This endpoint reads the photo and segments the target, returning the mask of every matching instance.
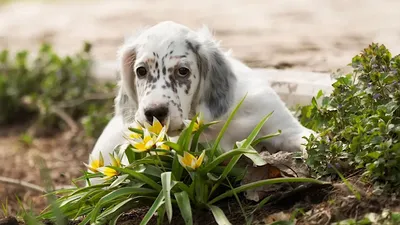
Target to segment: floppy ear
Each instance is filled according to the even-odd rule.
[[[119,50],[118,55],[119,71],[120,75],[119,88],[118,94],[115,100],[115,110],[117,115],[122,115],[124,123],[129,123],[134,117],[137,107],[138,102],[137,98],[137,94],[135,80],[135,74],[133,68],[136,58],[136,49],[133,41],[131,44],[126,44]]]
[[[213,119],[216,119],[227,113],[234,100],[234,89],[236,81],[236,77],[225,55],[219,48],[218,44],[212,39],[211,35],[205,26],[198,34],[199,36],[198,41],[189,41],[192,46],[188,44],[192,51],[194,51],[197,56],[199,69],[203,84],[203,92],[201,95],[200,101],[207,107]]]

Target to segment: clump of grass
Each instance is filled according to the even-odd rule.
[[[335,170],[348,166],[365,171],[364,176],[375,182],[396,186],[400,185],[400,55],[393,57],[385,46],[373,43],[352,59],[353,73],[339,77],[333,85],[334,91],[328,96],[323,96],[322,91],[312,100],[312,104],[300,108],[300,121],[309,128],[316,130],[320,133],[320,138],[310,137],[307,149],[309,156],[307,162],[317,174],[324,175],[331,173],[336,173]]]
[[[117,146],[111,156],[111,165],[104,165],[103,155],[92,156],[88,167],[89,171],[79,179],[86,179],[90,185],[86,187],[78,187],[68,190],[64,190],[54,193],[62,196],[55,202],[66,217],[74,219],[84,215],[83,221],[79,224],[115,224],[121,214],[133,208],[146,205],[150,207],[147,213],[141,221],[142,225],[146,225],[157,212],[159,224],[163,222],[165,216],[170,223],[174,213],[177,209],[187,225],[193,224],[193,210],[206,209],[211,211],[218,224],[231,224],[218,204],[222,200],[235,197],[239,200],[237,194],[261,186],[285,182],[322,182],[309,178],[277,178],[258,181],[243,185],[239,184],[245,173],[245,169],[237,164],[241,157],[248,157],[255,165],[262,165],[267,164],[252,147],[260,139],[256,139],[258,133],[271,114],[265,116],[244,141],[238,141],[232,150],[224,153],[220,151],[219,143],[226,129],[242,102],[241,101],[228,119],[214,143],[205,143],[199,142],[200,135],[207,127],[211,126],[217,122],[204,124],[199,114],[187,123],[187,127],[182,132],[177,141],[173,143],[166,133],[168,124],[164,127],[155,119],[153,125],[135,123],[126,133],[128,144]],[[38,218],[55,220],[56,217],[50,208],[42,213]],[[228,165],[221,165],[225,161],[229,161]],[[274,137],[270,134],[269,139]]]
[[[9,50],[0,51],[0,125],[25,122],[33,122],[33,134],[52,133],[56,130],[62,130],[71,129],[76,131],[80,125],[85,127],[88,135],[93,136],[98,136],[99,132],[107,123],[110,118],[112,110],[113,85],[100,83],[91,76],[91,67],[92,63],[90,55],[91,45],[86,42],[81,51],[71,56],[62,57],[56,54],[52,49],[50,45],[43,44],[36,56],[30,58],[27,51],[21,51],[16,53],[14,57],[10,56]],[[87,116],[83,124],[77,122],[85,116]]]

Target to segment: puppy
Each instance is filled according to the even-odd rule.
[[[117,144],[124,143],[123,132],[124,128],[135,120],[141,123],[151,123],[154,117],[164,124],[169,118],[169,135],[177,135],[184,127],[184,120],[190,119],[201,111],[205,123],[217,120],[222,122],[207,129],[201,140],[210,140],[215,139],[228,116],[243,97],[247,95],[242,105],[229,126],[221,142],[221,146],[224,151],[229,151],[237,141],[245,139],[265,115],[274,112],[261,130],[258,136],[264,136],[281,130],[283,132],[278,136],[267,140],[259,144],[258,149],[264,145],[271,153],[279,151],[299,151],[305,153],[304,138],[315,132],[301,125],[270,86],[266,78],[252,73],[250,68],[221,50],[219,46],[207,28],[194,31],[182,25],[170,21],[166,21],[138,32],[135,36],[125,42],[120,49],[118,56],[120,73],[119,90],[115,103],[115,116],[109,123],[98,140],[92,152],[93,157],[97,157],[101,151],[107,165],[110,161],[109,155]]]

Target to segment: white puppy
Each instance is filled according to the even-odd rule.
[[[124,142],[122,135],[124,127],[136,119],[140,122],[151,122],[154,116],[163,123],[170,117],[169,134],[176,134],[184,128],[183,120],[192,118],[196,113],[201,112],[204,116],[205,122],[218,120],[223,122],[206,131],[203,138],[209,140],[214,139],[223,125],[224,121],[241,99],[247,94],[245,101],[229,126],[221,142],[221,146],[225,151],[229,151],[237,141],[245,139],[260,120],[265,116],[273,111],[273,114],[258,134],[262,136],[282,130],[282,134],[266,141],[260,146],[266,146],[269,152],[284,151],[304,151],[305,140],[302,136],[308,136],[314,132],[301,125],[286,107],[279,97],[270,86],[266,78],[253,74],[251,69],[222,51],[208,30],[204,28],[198,31],[194,31],[182,25],[168,21],[143,30],[123,45],[119,53],[119,63],[121,76],[119,93],[116,99],[116,114],[104,131],[97,142],[92,153],[96,158],[101,151],[106,162],[109,162],[109,154],[115,146]]]

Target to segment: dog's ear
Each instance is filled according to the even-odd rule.
[[[236,81],[236,77],[226,57],[212,37],[208,29],[205,26],[200,32],[199,30],[197,40],[188,40],[187,42],[188,46],[197,56],[199,70],[203,85],[200,101],[207,107],[214,120],[225,114],[233,103],[234,97],[234,88]]]
[[[122,115],[125,123],[129,122],[130,118],[132,118],[135,113],[137,107],[138,101],[135,79],[134,66],[136,59],[136,46],[134,38],[133,40],[126,40],[126,42],[120,49],[118,53],[118,62],[120,79],[118,84],[119,90],[117,96],[115,100],[115,110],[117,115]]]

